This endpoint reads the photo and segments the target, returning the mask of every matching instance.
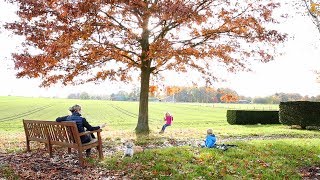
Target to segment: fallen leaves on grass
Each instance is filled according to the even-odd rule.
[[[137,177],[142,178],[143,174],[149,177],[166,176],[170,177],[172,172],[164,168],[161,171],[148,168],[148,166],[152,167],[156,163],[154,159],[145,164],[141,164],[134,161],[128,163],[126,169],[117,167],[113,169],[99,166],[96,162],[97,156],[96,150],[92,148],[92,159],[86,159],[86,168],[80,168],[79,166],[77,153],[73,151],[70,155],[65,148],[54,148],[53,158],[50,158],[43,145],[39,145],[36,143],[32,143],[32,152],[25,153],[21,150],[16,152],[0,151],[0,179],[5,176],[1,172],[1,165],[4,165],[12,170],[12,171],[5,170],[11,172],[23,179],[129,179]],[[152,139],[146,140],[140,145],[138,140],[135,143],[142,146],[144,149],[163,148],[181,146],[197,146],[199,139],[178,139],[166,137],[161,137]],[[124,148],[121,139],[111,140],[113,139],[105,139],[103,145],[104,156],[109,157],[123,152]],[[305,179],[320,179],[320,170],[319,166],[300,169],[301,176]],[[230,174],[235,174],[237,167],[222,166],[217,173],[223,176]],[[252,163],[257,164],[264,168],[269,168],[272,163],[260,159],[252,162]],[[186,160],[186,161],[200,165],[204,162],[202,158],[192,158]],[[194,148],[194,155],[198,157],[200,153],[197,148]],[[121,165],[124,160],[119,160],[114,163]],[[205,159],[211,159],[211,156],[206,156]],[[175,159],[172,158],[169,160],[175,162]],[[137,171],[128,171],[127,169],[135,170]],[[184,169],[182,173],[189,171]],[[140,174],[135,174],[136,172],[140,172]],[[21,141],[19,146],[22,146]],[[225,162],[220,163],[225,164]]]
[[[95,164],[85,162],[85,168],[80,168],[79,166],[77,153],[74,152],[70,154],[67,153],[66,149],[60,148],[54,149],[53,158],[50,158],[49,155],[42,144],[38,143],[32,143],[32,152],[22,152],[22,150],[14,153],[10,153],[6,152],[0,154],[0,164],[4,164],[10,168],[14,173],[22,179],[121,179],[131,177],[124,172],[114,170],[110,170],[94,165]],[[152,144],[148,143],[143,147],[148,149],[155,148],[163,148],[175,146],[182,146],[191,144],[187,141],[182,141],[174,139],[163,139],[163,144]],[[112,146],[103,149],[104,151],[104,155],[107,156],[113,155],[119,152],[123,151],[122,143],[118,142],[111,142]],[[132,168],[137,169],[141,169],[141,164],[132,164]],[[93,150],[92,156],[96,158],[95,149],[91,149]],[[5,175],[0,174],[0,178]],[[110,144],[110,142],[106,144]]]
[[[270,164],[265,162],[262,160],[257,160],[258,163],[262,166],[266,168],[270,166]]]
[[[300,169],[300,173],[301,175],[304,180],[311,179],[320,179],[320,166],[311,166],[309,167],[305,167]]]
[[[18,175],[21,179],[121,179],[121,172],[114,171],[110,171],[97,166],[91,165],[87,163],[85,168],[79,167],[77,153],[66,154],[68,152],[61,150],[54,152],[54,158],[50,158],[48,153],[44,149],[39,149],[34,151],[25,153],[9,154],[0,154],[0,164],[5,164],[11,168],[17,176]],[[4,175],[0,175],[0,177]]]

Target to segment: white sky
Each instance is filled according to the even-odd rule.
[[[295,38],[287,41],[281,49],[285,54],[266,64],[259,63],[252,66],[253,72],[243,72],[236,74],[229,74],[225,76],[228,82],[219,84],[219,87],[228,87],[237,91],[240,95],[251,96],[267,96],[278,92],[291,93],[298,93],[311,96],[320,95],[320,83],[316,83],[316,77],[315,70],[320,70],[320,34],[310,19],[299,14],[293,13],[293,17],[288,18],[288,20],[278,26],[280,30],[287,33]],[[11,53],[17,51],[17,46],[22,42],[18,38],[9,36],[10,34],[3,29],[0,29],[0,85],[0,96],[14,95],[17,96],[42,96],[53,97],[51,96],[65,97],[71,93],[80,93],[84,91],[90,94],[110,94],[122,90],[126,90],[132,86],[116,83],[106,82],[100,85],[89,84],[73,87],[54,86],[48,89],[39,88],[40,80],[32,79],[16,79],[11,58]],[[7,21],[12,21],[15,17],[13,6],[5,3],[0,0],[0,25]],[[167,84],[173,85],[178,81],[177,85],[181,85],[181,77],[177,76],[172,76],[166,79]],[[282,7],[285,12],[295,11],[292,7]]]

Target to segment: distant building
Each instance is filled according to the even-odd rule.
[[[236,103],[243,104],[251,104],[251,101],[247,100],[238,100],[238,102]]]
[[[161,99],[158,100],[161,102],[175,102],[174,96],[168,96],[166,97],[165,97]]]

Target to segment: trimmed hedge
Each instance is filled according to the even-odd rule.
[[[235,124],[239,125],[256,124],[260,123],[261,124],[280,124],[279,119],[279,111],[269,111],[249,110],[227,110],[227,122],[232,125],[236,125]]]
[[[289,125],[299,125],[304,129],[308,126],[320,126],[320,102],[299,101],[291,101],[287,102],[280,102],[279,111],[279,120],[282,124]]]

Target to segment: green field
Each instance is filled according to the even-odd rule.
[[[300,169],[316,165],[320,163],[320,132],[316,130],[305,130],[293,129],[284,125],[228,125],[225,112],[229,109],[256,109],[273,110],[278,109],[278,105],[234,104],[201,104],[149,102],[149,124],[151,131],[150,136],[145,139],[135,137],[134,130],[137,124],[138,102],[124,102],[89,100],[77,100],[42,98],[8,97],[0,97],[0,154],[22,153],[25,148],[22,119],[47,120],[54,121],[57,117],[69,114],[68,107],[79,103],[82,107],[82,113],[92,125],[98,125],[106,121],[108,125],[102,133],[104,151],[108,154],[101,163],[91,159],[92,163],[106,171],[111,171],[115,174],[124,174],[131,179],[153,179],[274,179],[301,179]],[[218,144],[229,143],[238,145],[238,147],[227,151],[213,149],[199,148],[188,143],[203,139],[208,128],[212,128],[218,139]],[[118,151],[110,154],[107,152],[113,148],[120,148],[124,139],[134,139],[136,144],[143,146],[154,145],[153,148],[147,150],[143,153],[137,154],[133,159],[121,159],[122,152]],[[0,167],[0,178],[16,179],[20,173],[18,164],[13,163]],[[163,124],[163,114],[168,111],[174,115],[173,125],[167,128],[166,132],[160,135],[158,132]],[[62,172],[58,171],[51,175],[55,177],[63,176]],[[40,172],[27,171],[35,175]],[[74,171],[68,171],[71,178]],[[170,141],[172,146],[165,147]],[[181,145],[175,142],[187,142]]]
[[[152,133],[157,133],[163,124],[163,114],[168,111],[172,113],[174,117],[173,125],[167,129],[168,134],[174,135],[180,138],[186,137],[187,138],[191,136],[197,138],[205,135],[206,129],[210,128],[214,129],[214,133],[222,138],[242,136],[256,136],[291,135],[297,137],[311,137],[319,135],[318,131],[304,131],[291,129],[287,126],[281,125],[229,125],[226,120],[226,113],[227,109],[278,109],[277,105],[236,104],[197,104],[175,103],[149,102],[149,125]],[[57,117],[69,114],[68,108],[76,103],[82,105],[82,115],[93,125],[98,125],[104,122],[108,123],[108,132],[134,132],[137,123],[138,111],[138,102],[123,102],[95,100],[79,100],[61,99],[39,98],[11,97],[0,97],[0,127],[1,125],[0,133],[19,133],[23,132],[22,119],[49,120],[54,121]]]

